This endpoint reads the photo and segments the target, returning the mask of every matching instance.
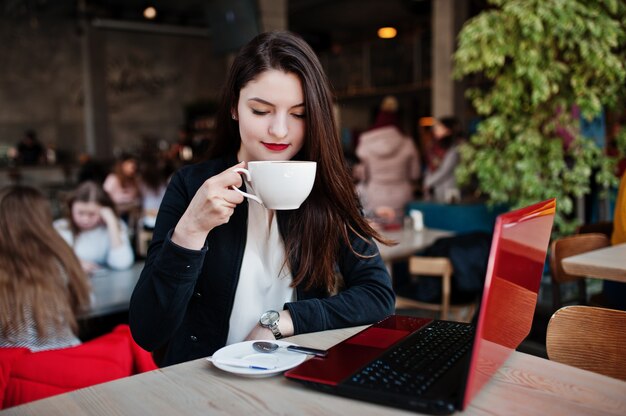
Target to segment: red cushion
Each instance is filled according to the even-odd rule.
[[[4,408],[3,407],[5,392],[10,380],[11,370],[14,361],[26,354],[30,354],[29,350],[25,348],[0,348],[0,409]]]
[[[75,347],[34,353],[28,350],[12,348],[0,349],[0,400],[0,408],[12,406],[127,376],[141,372],[157,369],[149,353],[143,350],[133,342],[128,325],[120,325],[110,333]]]

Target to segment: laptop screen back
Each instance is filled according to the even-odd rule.
[[[556,201],[552,199],[525,208],[500,215],[496,221],[483,294],[477,325],[474,345],[463,403],[464,409],[480,389],[485,384],[519,344],[529,334],[536,304],[556,207]]]

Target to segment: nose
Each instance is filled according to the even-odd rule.
[[[280,114],[276,114],[273,118],[270,126],[269,133],[274,137],[281,139],[286,137],[288,132],[287,118],[286,115]]]

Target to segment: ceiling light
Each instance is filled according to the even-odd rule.
[[[157,14],[157,12],[155,8],[151,6],[147,7],[146,7],[143,12],[143,15],[146,19],[151,20],[155,18]]]
[[[384,39],[388,39],[395,38],[397,34],[397,32],[396,28],[392,27],[383,27],[378,29],[377,34],[379,38]]]
[[[421,117],[419,120],[419,125],[422,127],[432,127],[435,123],[435,119],[432,117]]]

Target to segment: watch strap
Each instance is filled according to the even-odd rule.
[[[272,332],[276,340],[283,338],[282,334],[279,329],[278,327],[278,323],[277,322],[272,325],[269,328]]]

